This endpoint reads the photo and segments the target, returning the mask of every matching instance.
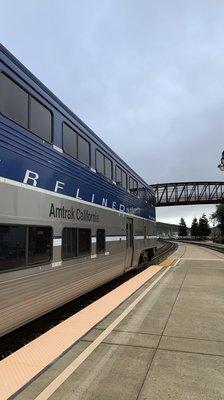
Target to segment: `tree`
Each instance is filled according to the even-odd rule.
[[[191,229],[191,236],[196,238],[199,234],[199,228],[197,218],[195,217],[192,222]]]
[[[178,229],[178,236],[182,237],[187,236],[187,227],[184,219],[182,218],[181,217]]]
[[[206,238],[211,232],[211,230],[209,226],[208,220],[205,214],[203,213],[202,217],[199,220],[198,228],[198,232],[199,236],[204,237],[202,238]]]
[[[211,215],[211,219],[217,221],[218,223],[218,227],[219,227],[221,232],[221,236],[223,236],[224,238],[224,204],[220,204],[216,206],[216,211]]]

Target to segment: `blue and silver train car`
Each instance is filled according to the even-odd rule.
[[[0,240],[0,336],[85,293],[149,259],[156,249],[155,214],[155,199],[152,189],[90,129],[35,77],[11,54],[1,44],[0,49]]]

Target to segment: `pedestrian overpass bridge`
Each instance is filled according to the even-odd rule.
[[[218,204],[224,202],[224,182],[215,182],[217,181],[210,182],[204,181],[206,182],[184,182],[168,183],[154,184],[150,186],[155,190],[156,200],[156,207],[173,206],[183,205]]]

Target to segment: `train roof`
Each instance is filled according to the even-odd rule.
[[[150,185],[145,182],[126,162],[122,160],[120,156],[118,155],[88,126],[68,107],[50,90],[33,74],[13,55],[7,48],[0,43],[0,52],[2,52],[16,65],[32,80],[58,104],[62,108],[73,118],[88,132],[90,139],[93,138],[100,144],[102,148],[106,150],[106,151],[114,160],[118,162],[125,167],[127,171],[131,173],[140,183],[152,190],[152,194],[154,192]]]

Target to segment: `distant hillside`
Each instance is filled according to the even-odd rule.
[[[162,236],[174,236],[178,234],[178,225],[166,223],[158,222],[156,223],[157,231],[157,235]]]

